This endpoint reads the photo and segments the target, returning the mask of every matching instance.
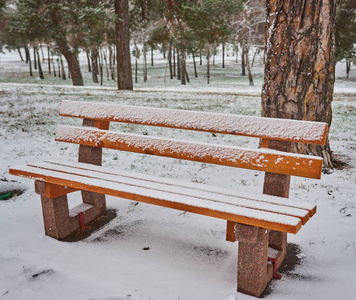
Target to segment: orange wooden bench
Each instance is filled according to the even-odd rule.
[[[259,297],[272,278],[278,276],[277,271],[286,255],[287,233],[296,234],[316,212],[316,206],[311,203],[288,200],[290,175],[320,179],[322,170],[322,159],[318,157],[289,153],[292,143],[297,142],[313,144],[325,144],[328,124],[322,123],[177,110],[85,102],[61,101],[60,116],[79,118],[83,118],[83,127],[57,126],[56,141],[79,144],[79,162],[61,161],[49,161],[30,163],[25,166],[10,168],[10,174],[35,179],[35,190],[41,197],[44,220],[45,234],[58,239],[63,239],[81,227],[106,214],[105,194],[227,220],[227,241],[239,241],[238,260],[238,291]],[[102,148],[107,148],[195,161],[256,170],[266,172],[263,194],[251,193],[230,189],[111,169],[101,166],[102,156]],[[253,137],[261,139],[261,148],[252,149],[223,145],[203,143],[119,132],[109,130],[110,122],[128,123]],[[82,190],[83,203],[74,209],[68,210],[67,193]]]

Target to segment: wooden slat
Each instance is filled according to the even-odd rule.
[[[310,216],[309,210],[291,207],[283,204],[270,203],[267,201],[258,201],[237,196],[224,195],[223,198],[221,194],[209,191],[205,191],[203,186],[198,189],[184,187],[183,184],[166,184],[158,179],[154,182],[149,180],[130,177],[115,174],[109,174],[99,171],[95,171],[81,168],[77,168],[69,165],[65,166],[51,162],[38,162],[40,163],[28,164],[30,166],[48,170],[56,171],[74,175],[84,176],[90,178],[100,179],[116,183],[125,184],[133,186],[147,188],[153,191],[167,192],[178,195],[191,197],[237,206],[245,207],[263,211],[267,211],[292,216],[301,219],[303,225],[309,220]]]
[[[144,107],[119,105],[113,104],[88,102],[70,101],[65,101],[61,102],[60,115],[63,116],[93,119],[97,120],[118,122],[184,129],[245,136],[305,143],[325,145],[328,127],[326,123],[271,118],[267,118],[203,112]]]
[[[90,164],[73,162],[72,161],[56,160],[47,161],[47,162],[54,165],[64,166],[86,171],[92,171],[97,172],[101,176],[112,175],[122,177],[126,177],[130,179],[138,180],[147,182],[148,185],[163,184],[167,186],[166,189],[174,190],[182,188],[189,189],[193,195],[193,193],[201,194],[203,192],[208,192],[217,195],[220,199],[224,199],[226,196],[230,197],[248,199],[253,200],[258,202],[274,204],[287,207],[296,208],[309,211],[310,216],[313,216],[316,212],[316,206],[312,203],[289,199],[273,196],[232,189],[225,188],[203,184],[169,178],[149,175],[141,173],[118,170]]]
[[[166,139],[123,133],[81,127],[61,126],[57,126],[56,141],[67,142],[90,146],[107,148],[140,153],[202,162],[269,172],[274,173],[306,177],[319,179],[321,175],[323,160],[319,157],[288,153],[267,149],[256,149],[256,150],[212,144],[196,143],[171,139]]]
[[[115,183],[93,178],[46,170],[28,166],[9,169],[10,174],[30,178],[76,189],[85,190],[124,198],[185,211],[223,219],[234,222],[246,224],[274,230],[292,233],[297,233],[301,227],[301,221],[297,218],[268,212],[260,211],[242,207],[198,199],[193,197],[178,195],[134,186],[134,187],[124,184]]]

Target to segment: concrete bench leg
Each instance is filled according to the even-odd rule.
[[[268,256],[268,250],[269,230],[262,228],[236,223],[235,228],[235,239],[239,242],[238,255],[238,286],[237,290],[240,292],[257,297],[260,297],[268,284],[273,277],[273,266],[267,262]]]
[[[41,195],[41,199],[44,223],[45,234],[56,239],[63,239],[80,228],[83,224],[87,224],[106,214],[105,195],[103,195],[92,193],[87,193],[84,203],[91,204],[92,207],[83,209],[82,214],[82,223],[78,214],[70,215],[70,211],[68,206],[67,191],[63,187],[39,181],[35,181],[35,189],[37,194]],[[48,192],[55,189],[54,193]],[[74,190],[68,189],[68,193]],[[49,194],[55,195],[50,197]],[[95,196],[99,195],[99,197]]]

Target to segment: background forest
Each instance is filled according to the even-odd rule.
[[[63,1],[45,0],[0,0],[0,39],[1,47],[18,52],[22,59],[28,64],[30,76],[35,76],[35,69],[41,79],[49,75],[58,76],[64,79],[70,78],[74,85],[85,85],[78,57],[80,53],[86,53],[88,70],[92,75],[92,82],[103,85],[105,81],[116,81],[121,72],[131,72],[131,55],[133,59],[133,64],[131,80],[138,81],[138,60],[142,66],[140,72],[144,82],[148,81],[148,69],[154,66],[153,52],[159,50],[167,61],[165,72],[170,79],[178,79],[182,84],[186,84],[193,78],[198,78],[197,65],[205,65],[204,75],[208,84],[211,79],[211,66],[215,64],[215,56],[221,57],[221,67],[225,68],[225,58],[233,55],[241,66],[240,71],[242,76],[247,76],[250,85],[254,85],[251,68],[255,62],[256,56],[264,56],[265,27],[266,17],[265,0],[184,0],[180,1],[170,0],[118,0],[114,1],[100,0]],[[352,63],[356,61],[356,15],[355,2],[351,0],[340,0],[337,5],[336,28],[336,61],[343,61],[347,64],[346,72],[348,77]],[[129,35],[119,33],[122,28],[125,17],[129,18]],[[130,44],[131,53],[120,55],[123,51],[116,52],[124,44]],[[192,58],[193,68],[187,73],[186,58]],[[125,5],[129,5],[127,11],[119,9]],[[124,61],[129,63],[122,67]],[[66,64],[69,70],[63,69]]]

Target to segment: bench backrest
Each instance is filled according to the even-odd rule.
[[[320,178],[322,169],[322,158],[313,156],[296,154],[268,149],[269,141],[273,140],[289,142],[298,142],[323,145],[326,141],[327,123],[244,116],[168,109],[142,107],[100,103],[69,101],[62,101],[60,111],[61,116],[75,117],[84,119],[84,125],[88,125],[93,127],[58,126],[56,136],[57,141],[74,143],[87,146],[108,148],[196,161],[250,169],[273,173],[306,177],[311,178]],[[110,122],[117,122],[184,129],[262,138],[261,149],[250,149],[239,147],[184,141],[173,139],[153,137],[142,135],[108,131]]]

